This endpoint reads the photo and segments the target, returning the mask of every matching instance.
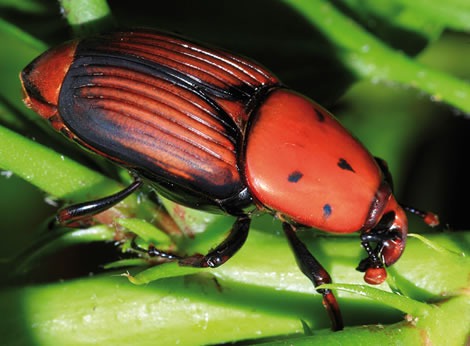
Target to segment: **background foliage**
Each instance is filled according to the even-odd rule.
[[[246,340],[252,343],[274,339],[291,344],[364,341],[379,342],[423,343],[421,329],[436,345],[445,335],[447,343],[462,344],[468,334],[468,296],[469,262],[463,255],[469,253],[467,203],[461,201],[470,188],[464,167],[469,154],[470,72],[468,61],[470,54],[470,6],[463,0],[446,1],[390,0],[383,2],[350,0],[326,1],[176,1],[157,4],[158,12],[145,1],[71,1],[22,1],[0,0],[0,76],[0,188],[2,276],[0,307],[4,312],[0,334],[7,344],[134,344],[156,343],[209,344]],[[126,173],[67,142],[22,105],[18,72],[45,48],[74,37],[116,26],[151,26],[177,32],[252,57],[271,69],[283,82],[328,107],[374,154],[387,160],[394,176],[397,196],[403,203],[438,212],[444,225],[435,233],[411,217],[411,231],[425,235],[437,248],[411,238],[404,258],[391,270],[391,280],[381,289],[401,292],[407,297],[401,306],[394,297],[358,285],[338,292],[348,328],[343,332],[334,334],[327,330],[329,323],[309,282],[300,274],[277,223],[269,217],[258,219],[246,245],[230,262],[215,271],[191,275],[175,267],[158,266],[142,272],[142,266],[129,268],[135,283],[153,282],[140,287],[119,276],[125,269],[103,269],[103,265],[129,257],[114,246],[115,228],[101,225],[72,232],[61,228],[51,232],[47,226],[58,205],[106,195],[130,181]],[[362,255],[357,238],[329,237],[306,231],[303,238],[331,273],[336,283],[362,283],[361,274],[353,271]],[[185,211],[186,220],[178,219],[180,208],[167,204],[185,230],[196,235],[193,240],[176,234],[169,238],[183,251],[204,251],[218,242],[232,220]],[[120,219],[119,226],[138,234],[146,242],[157,236],[138,220],[152,222],[157,208],[147,192],[128,199],[112,216],[136,213],[139,220]],[[432,303],[440,302],[442,297],[453,297],[437,316]],[[417,328],[402,318],[403,314],[387,304],[418,318]],[[346,291],[357,290],[365,297]]]

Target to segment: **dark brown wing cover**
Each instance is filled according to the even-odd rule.
[[[117,32],[83,40],[77,47],[75,59],[63,83],[59,98],[59,112],[65,124],[80,142],[92,150],[132,169],[164,187],[168,192],[174,188],[178,196],[171,196],[186,205],[200,204],[199,200],[206,196],[210,199],[223,199],[231,197],[244,187],[238,172],[237,158],[238,144],[249,112],[247,106],[259,91],[279,82],[270,73],[252,62],[225,52],[211,49],[159,32],[139,30],[130,32]]]

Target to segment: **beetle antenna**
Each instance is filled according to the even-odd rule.
[[[432,212],[424,211],[408,206],[402,205],[403,209],[413,214],[418,216],[423,219],[423,220],[428,226],[433,227],[434,227],[440,224],[438,215]]]

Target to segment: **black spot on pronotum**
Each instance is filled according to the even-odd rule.
[[[323,207],[323,216],[325,219],[330,217],[331,213],[332,213],[332,209],[331,205],[327,204],[326,203]]]
[[[303,174],[299,171],[293,171],[293,172],[289,174],[288,179],[289,182],[293,183],[297,183],[303,176]]]
[[[351,165],[343,158],[340,158],[338,162],[338,166],[342,169],[347,170],[354,172],[355,172]]]

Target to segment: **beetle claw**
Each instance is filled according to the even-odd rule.
[[[201,268],[208,267],[207,261],[205,260],[205,256],[201,254],[196,254],[191,256],[182,258],[177,262],[182,266],[201,267]]]
[[[318,290],[323,296],[322,303],[326,310],[330,319],[331,323],[331,330],[336,331],[343,330],[344,326],[339,306],[335,296],[330,290]]]

